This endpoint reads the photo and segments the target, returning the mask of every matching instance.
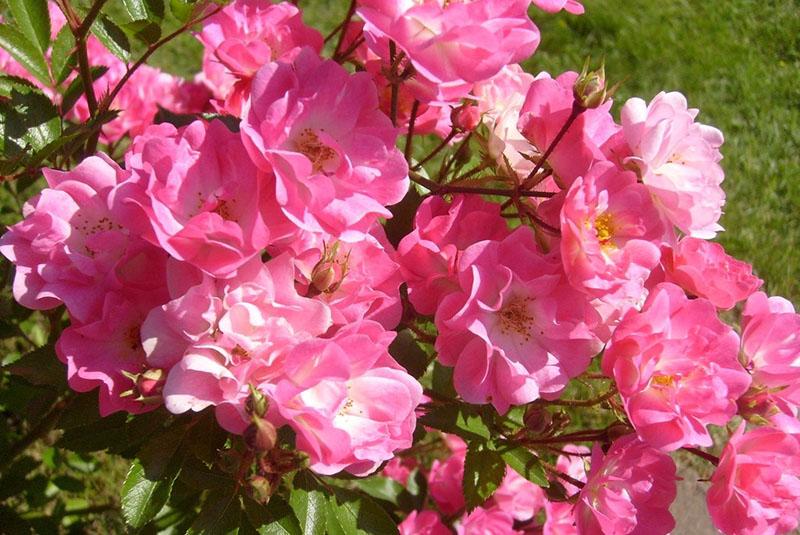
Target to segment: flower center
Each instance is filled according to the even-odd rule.
[[[302,130],[295,143],[296,149],[307,157],[311,161],[313,173],[317,173],[325,171],[330,171],[332,166],[336,164],[337,155],[335,150],[321,142],[317,134],[308,128]]]
[[[530,334],[531,328],[534,322],[534,318],[528,308],[533,299],[529,297],[513,299],[500,310],[500,329],[503,334],[507,335],[512,333],[523,336],[526,341],[530,340]]]
[[[595,219],[594,226],[596,235],[601,247],[606,248],[613,248],[614,246],[612,239],[616,229],[611,214],[607,213],[603,213]]]
[[[674,385],[675,379],[672,375],[657,375],[651,378],[651,382],[659,386],[666,387],[670,387]]]

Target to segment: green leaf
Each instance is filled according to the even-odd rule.
[[[312,474],[306,470],[296,472],[292,482],[292,488],[289,499],[289,504],[298,519],[303,535],[323,535],[326,531],[326,521],[325,517],[326,503],[325,491],[320,485]]]
[[[84,89],[82,77],[76,77],[70,84],[63,94],[61,106],[61,113],[66,114],[84,94]],[[91,68],[90,73],[93,82],[99,79],[108,71],[108,67],[104,66],[96,66]]]
[[[412,332],[406,329],[399,332],[395,339],[389,347],[389,352],[399,364],[403,366],[409,374],[415,378],[419,378],[425,373],[428,363],[428,356],[418,343]]]
[[[252,527],[261,535],[301,535],[302,532],[297,519],[288,503],[279,496],[275,495],[270,498],[268,505],[262,505],[247,497],[243,497],[243,504],[246,515]]]
[[[135,459],[131,466],[124,481],[122,489],[121,509],[126,522],[134,528],[140,528],[149,522],[163,507],[169,499],[173,486],[178,474],[178,469],[162,475],[163,477],[152,479],[147,475],[145,468],[139,459]]]
[[[455,398],[457,394],[455,391],[453,384],[453,368],[443,365],[437,361],[434,361],[432,380],[432,389],[438,394],[443,397],[450,398]]]
[[[396,506],[400,497],[405,491],[404,487],[394,480],[386,477],[376,476],[354,480],[354,482],[360,490],[372,497],[377,499],[386,501]]]
[[[8,0],[8,5],[19,29],[32,43],[36,45],[43,54],[47,51],[50,41],[50,19],[47,4],[47,0]]]
[[[124,6],[132,21],[140,21],[148,19],[148,12],[145,4],[143,0],[123,0]]]
[[[66,475],[61,475],[52,479],[52,483],[56,485],[60,489],[64,491],[76,493],[83,491],[85,487],[83,482],[76,478]]]
[[[50,386],[61,387],[66,386],[66,370],[64,365],[57,357],[53,346],[49,345],[32,351],[13,364],[4,368],[8,372],[22,377],[31,384],[39,386]]]
[[[132,21],[142,21],[147,20],[157,22],[163,18],[164,14],[164,4],[163,0],[123,0],[124,6]]]
[[[43,52],[35,45],[23,34],[8,24],[2,24],[0,27],[0,47],[4,48],[19,63],[30,73],[45,85],[49,85],[50,78]]]
[[[81,425],[67,429],[56,443],[56,446],[78,452],[93,452],[107,449],[119,442],[120,437],[126,437],[126,415],[122,413],[116,413],[104,418],[93,419],[97,413],[90,413],[83,416],[87,421],[86,425]]]
[[[60,85],[66,80],[76,64],[75,43],[72,33],[68,25],[65,25],[58,33],[52,47],[51,60],[52,71],[55,78],[56,83]]]
[[[130,61],[131,57],[131,50],[130,43],[125,33],[119,26],[106,16],[101,14],[92,26],[92,32],[111,53],[126,62]]]
[[[188,0],[170,0],[170,9],[174,17],[183,23],[187,22],[194,12],[195,6],[195,2]]]
[[[487,445],[473,442],[468,444],[465,462],[464,474],[462,482],[462,489],[465,499],[467,511],[471,511],[491,497],[502,482],[505,475],[506,465],[499,452],[490,449]]]
[[[212,490],[206,497],[201,507],[200,513],[187,531],[187,535],[221,535],[238,534],[241,523],[242,508],[235,486],[229,488]]]
[[[137,39],[149,45],[158,41],[161,36],[161,29],[160,25],[154,22],[146,20],[135,20],[124,25],[125,31],[132,35]]]
[[[523,447],[516,447],[511,449],[501,450],[501,455],[504,461],[514,470],[524,478],[542,487],[548,487],[549,483],[546,474],[539,458],[527,449]]]
[[[327,512],[328,532],[335,533],[367,535],[376,534],[399,534],[396,522],[389,516],[387,512],[367,496],[348,489],[334,487],[333,494],[328,497]]]
[[[464,403],[449,403],[436,407],[420,418],[419,423],[449,433],[455,434],[468,440],[489,440],[492,436],[492,432],[490,427],[491,409],[485,406],[477,406]]]
[[[12,77],[0,76],[0,91],[10,91],[6,99],[0,99],[0,154],[5,157],[0,159],[0,174],[9,174],[16,168],[16,164],[23,163],[32,151],[39,151],[58,138],[61,132],[61,120],[57,110],[48,97],[35,88],[20,83]]]

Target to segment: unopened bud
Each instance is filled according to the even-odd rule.
[[[326,292],[333,284],[336,276],[335,270],[330,266],[323,266],[318,269],[316,267],[312,273],[311,282],[312,285],[318,292],[322,293]]]
[[[160,396],[166,378],[166,374],[164,370],[159,368],[151,368],[140,374],[137,379],[136,383],[136,387],[140,395],[144,397]]]
[[[526,410],[523,420],[525,426],[531,435],[536,436],[540,436],[546,434],[551,427],[552,419],[550,412],[543,406],[538,404],[531,404]]]
[[[604,63],[596,70],[589,71],[589,60],[587,60],[573,87],[573,94],[576,101],[582,108],[587,109],[596,108],[602,105],[607,99],[611,97],[616,88],[606,91],[606,80],[604,67]]]
[[[248,483],[253,499],[259,503],[266,504],[269,500],[272,493],[272,486],[267,478],[259,475],[255,475],[248,480]]]
[[[262,452],[271,450],[275,445],[277,441],[277,432],[273,424],[262,418],[254,417],[251,424],[246,428],[243,437],[248,447],[253,450]]]
[[[454,129],[468,132],[473,130],[481,123],[481,116],[477,107],[467,103],[454,108],[451,112],[451,123]]]
[[[349,268],[349,254],[345,255],[342,260],[339,256],[339,243],[335,242],[332,246],[324,245],[323,252],[320,260],[313,268],[310,278],[312,294],[316,295],[320,293],[331,293],[336,291],[342,283],[346,275]]]
[[[249,385],[250,393],[245,403],[245,408],[248,413],[262,419],[268,410],[268,399],[259,391],[251,385]]]

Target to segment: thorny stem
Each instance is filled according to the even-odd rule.
[[[397,127],[398,100],[399,96],[399,83],[397,79],[396,72],[398,64],[396,45],[393,40],[389,40],[390,64],[391,101],[390,114],[390,118],[393,126]]]
[[[542,167],[571,126],[578,117],[585,109],[575,100],[568,118],[546,150],[542,155],[534,168],[525,180],[527,181],[532,179]]]
[[[420,104],[419,100],[414,99],[411,111],[406,139],[404,154],[406,161],[410,162],[411,155],[413,150],[413,142],[414,130]]]
[[[548,463],[542,462],[542,466],[550,473],[568,483],[578,488],[583,488],[585,485],[585,483],[570,476],[560,471],[556,468]]]
[[[420,161],[412,167],[412,171],[416,171],[438,154],[442,149],[444,149],[455,136],[457,133],[457,129],[452,129],[448,135],[427,155]]]
[[[120,80],[110,92],[104,97],[99,106],[99,111],[104,112],[108,110],[111,104],[124,85],[139,67],[141,67],[147,60],[154,53],[161,47],[186,31],[191,27],[203,21],[221,11],[223,6],[217,6],[216,8],[199,17],[189,21],[184,24],[175,31],[156,42],[148,46],[148,48],[140,58],[126,70],[126,72]]]
[[[683,447],[682,449],[691,453],[706,460],[715,466],[719,465],[719,458],[711,454],[694,447]]]
[[[411,180],[430,190],[432,195],[442,195],[450,193],[466,193],[505,196],[513,197],[515,195],[526,197],[537,197],[548,198],[554,195],[548,192],[525,191],[517,192],[514,190],[502,188],[491,188],[464,186],[445,184],[440,184],[425,178],[413,172],[410,175]]]
[[[343,44],[352,18],[354,16],[357,5],[357,0],[351,0],[349,8],[341,27],[336,47],[333,54],[333,58],[338,61],[341,57],[340,54],[341,48]]]

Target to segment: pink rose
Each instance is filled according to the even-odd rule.
[[[564,282],[558,259],[539,253],[532,231],[527,227],[520,227],[502,241],[483,241],[468,247],[459,258],[458,266],[460,289],[446,296],[437,309],[435,320],[439,333],[436,343],[440,361],[447,366],[454,366],[454,385],[459,394],[470,403],[492,403],[502,414],[512,405],[524,404],[539,398],[553,399],[558,397],[570,379],[582,373],[602,346],[592,330],[599,318],[586,297]]]
[[[637,182],[634,173],[621,171],[609,162],[598,162],[585,177],[578,178],[570,187],[561,210],[561,254],[567,276],[572,286],[594,297],[604,299],[622,309],[640,304],[645,297],[644,285],[652,270],[658,263],[660,257],[659,244],[666,231],[651,201],[648,189]]]
[[[546,12],[555,13],[563,9],[564,10],[571,14],[578,15],[583,14],[585,10],[584,6],[576,0],[533,0],[533,4]]]
[[[287,247],[292,251],[297,272],[298,283],[305,295],[316,298],[326,303],[331,308],[334,325],[344,325],[366,319],[379,322],[387,329],[394,329],[399,322],[402,311],[400,288],[403,278],[395,258],[396,253],[386,237],[382,225],[375,224],[365,236],[363,240],[352,243],[342,242],[326,234],[305,232]],[[287,248],[271,247],[269,253],[278,252]]]
[[[539,32],[527,16],[528,0],[475,0],[468,2],[441,2],[437,0],[425,0],[421,2],[401,3],[391,0],[360,0],[357,13],[365,22],[364,31],[367,43],[374,52],[389,61],[389,39],[397,43],[398,51],[407,55],[418,75],[437,88],[438,93],[430,96],[429,100],[456,99],[467,94],[472,83],[488,79],[498,73],[503,66],[522,61],[534,52],[539,42]]]
[[[402,154],[395,146],[398,132],[379,109],[376,89],[367,73],[350,74],[334,61],[324,61],[309,48],[304,48],[292,63],[274,61],[260,69],[253,82],[251,98],[245,106],[241,128],[242,138],[252,159],[259,168],[274,173],[275,179],[269,186],[283,214],[295,225],[304,231],[323,232],[346,241],[359,241],[379,217],[392,217],[385,206],[400,202],[408,188],[408,168]]]
[[[439,303],[444,296],[458,289],[456,264],[461,252],[474,243],[484,240],[501,240],[510,234],[507,223],[500,215],[500,205],[486,201],[477,195],[454,195],[450,203],[438,196],[427,197],[420,205],[414,218],[414,230],[401,241],[398,247],[398,256],[402,274],[409,287],[409,299],[419,313],[429,315],[434,314]]]
[[[707,497],[707,505],[714,525],[726,535],[773,535],[791,532],[797,527],[800,514],[800,445],[796,435],[788,434],[778,428],[762,427],[745,433],[746,423],[742,422],[725,447],[718,466],[713,475]]]
[[[727,255],[721,245],[704,240],[687,236],[680,240],[673,250],[666,249],[663,260],[667,280],[679,285],[691,294],[708,299],[718,308],[729,309],[752,294],[764,283],[752,273],[752,266]]]
[[[148,240],[160,246],[175,258],[189,263],[216,277],[231,276],[237,268],[260,253],[269,240],[269,232],[261,214],[259,173],[248,157],[238,136],[229,131],[220,120],[207,123],[196,121],[180,131],[168,124],[155,125],[135,139],[126,159],[128,169],[132,171],[132,177],[115,190],[113,202],[115,212]],[[131,220],[148,222],[134,226]]]
[[[718,163],[722,157],[718,149],[723,144],[723,135],[718,129],[693,121],[699,110],[688,108],[685,97],[678,92],[665,93],[661,92],[648,104],[638,98],[632,98],[626,102],[621,112],[624,137],[632,152],[632,156],[627,159],[628,164],[636,166],[644,183],[651,191],[659,208],[668,220],[688,235],[699,238],[710,239],[723,229],[718,223],[726,196],[720,186],[725,174]]]
[[[456,527],[456,531],[457,535],[484,535],[488,534],[497,535],[522,535],[522,532],[514,529],[514,518],[508,513],[498,508],[494,507],[486,509],[482,507],[479,507],[466,515],[461,519]]]
[[[412,511],[402,522],[398,527],[400,535],[451,535],[451,531],[443,524],[439,516],[435,511],[427,510],[421,511]]]
[[[619,129],[609,112],[612,102],[610,100],[597,108],[584,110],[571,125],[549,157],[547,162],[552,168],[561,187],[568,187],[579,176],[584,176],[594,162],[606,160],[603,147]],[[519,114],[518,129],[529,140],[540,154],[546,151],[566,122],[572,111],[574,102],[573,87],[579,74],[569,71],[552,80],[545,72],[532,82]]]
[[[640,313],[631,309],[617,327],[603,356],[602,367],[605,374],[615,379],[627,413],[640,438],[652,446],[665,451],[672,451],[684,446],[711,446],[713,441],[707,429],[708,424],[723,426],[737,413],[736,400],[748,389],[751,379],[738,360],[739,338],[733,330],[718,319],[715,307],[704,298],[689,300],[680,288],[670,283],[663,283],[653,289]]]
[[[268,0],[235,0],[219,12],[204,21],[202,31],[195,35],[204,44],[203,71],[202,78],[219,101],[217,106],[225,113],[240,117],[244,101],[249,97],[251,81],[260,67],[272,61],[293,59],[303,46],[309,46],[319,53],[323,44],[323,37],[318,31],[303,24],[301,12],[296,6],[286,2],[274,4]]]
[[[148,393],[138,391],[132,376],[144,371],[147,366],[140,338],[140,326],[147,310],[126,298],[124,294],[110,292],[105,295],[102,311],[95,317],[88,318],[84,323],[72,318],[72,324],[62,332],[56,344],[56,353],[59,359],[67,365],[67,377],[70,388],[78,392],[87,392],[99,387],[99,411],[102,417],[118,411],[140,413],[154,409],[159,403],[143,403],[139,396],[143,397]]]
[[[581,490],[575,509],[575,516],[579,533],[589,535],[613,534],[618,535],[667,535],[675,526],[675,521],[668,509],[676,496],[676,466],[668,455],[638,440],[635,435],[628,435],[614,441],[605,455],[597,443],[592,450],[591,468],[586,484]]]
[[[393,332],[387,332],[377,323],[366,321],[343,328],[330,339],[314,339],[299,344],[287,355],[284,365],[285,378],[276,384],[273,397],[279,415],[297,432],[297,448],[309,454],[311,470],[328,475],[345,470],[359,477],[375,471],[383,462],[392,458],[396,450],[410,447],[416,421],[415,410],[421,399],[422,387],[396,363],[388,353],[388,346],[394,336]]]
[[[55,308],[63,302],[77,321],[90,321],[101,315],[106,295],[109,291],[119,291],[129,288],[136,291],[136,300],[154,306],[166,300],[166,284],[164,273],[166,257],[163,252],[136,237],[109,209],[109,196],[113,188],[128,177],[128,173],[103,154],[87,158],[71,171],[43,170],[49,186],[23,207],[24,220],[10,227],[0,240],[0,252],[17,266],[14,282],[14,297],[26,307],[39,310]]]
[[[742,348],[746,361],[745,367],[752,374],[753,382],[751,389],[739,400],[740,412],[746,416],[757,415],[770,420],[785,429],[800,427],[796,419],[800,405],[800,324],[800,316],[789,301],[779,297],[769,297],[761,291],[749,296],[744,309],[742,323]]]

